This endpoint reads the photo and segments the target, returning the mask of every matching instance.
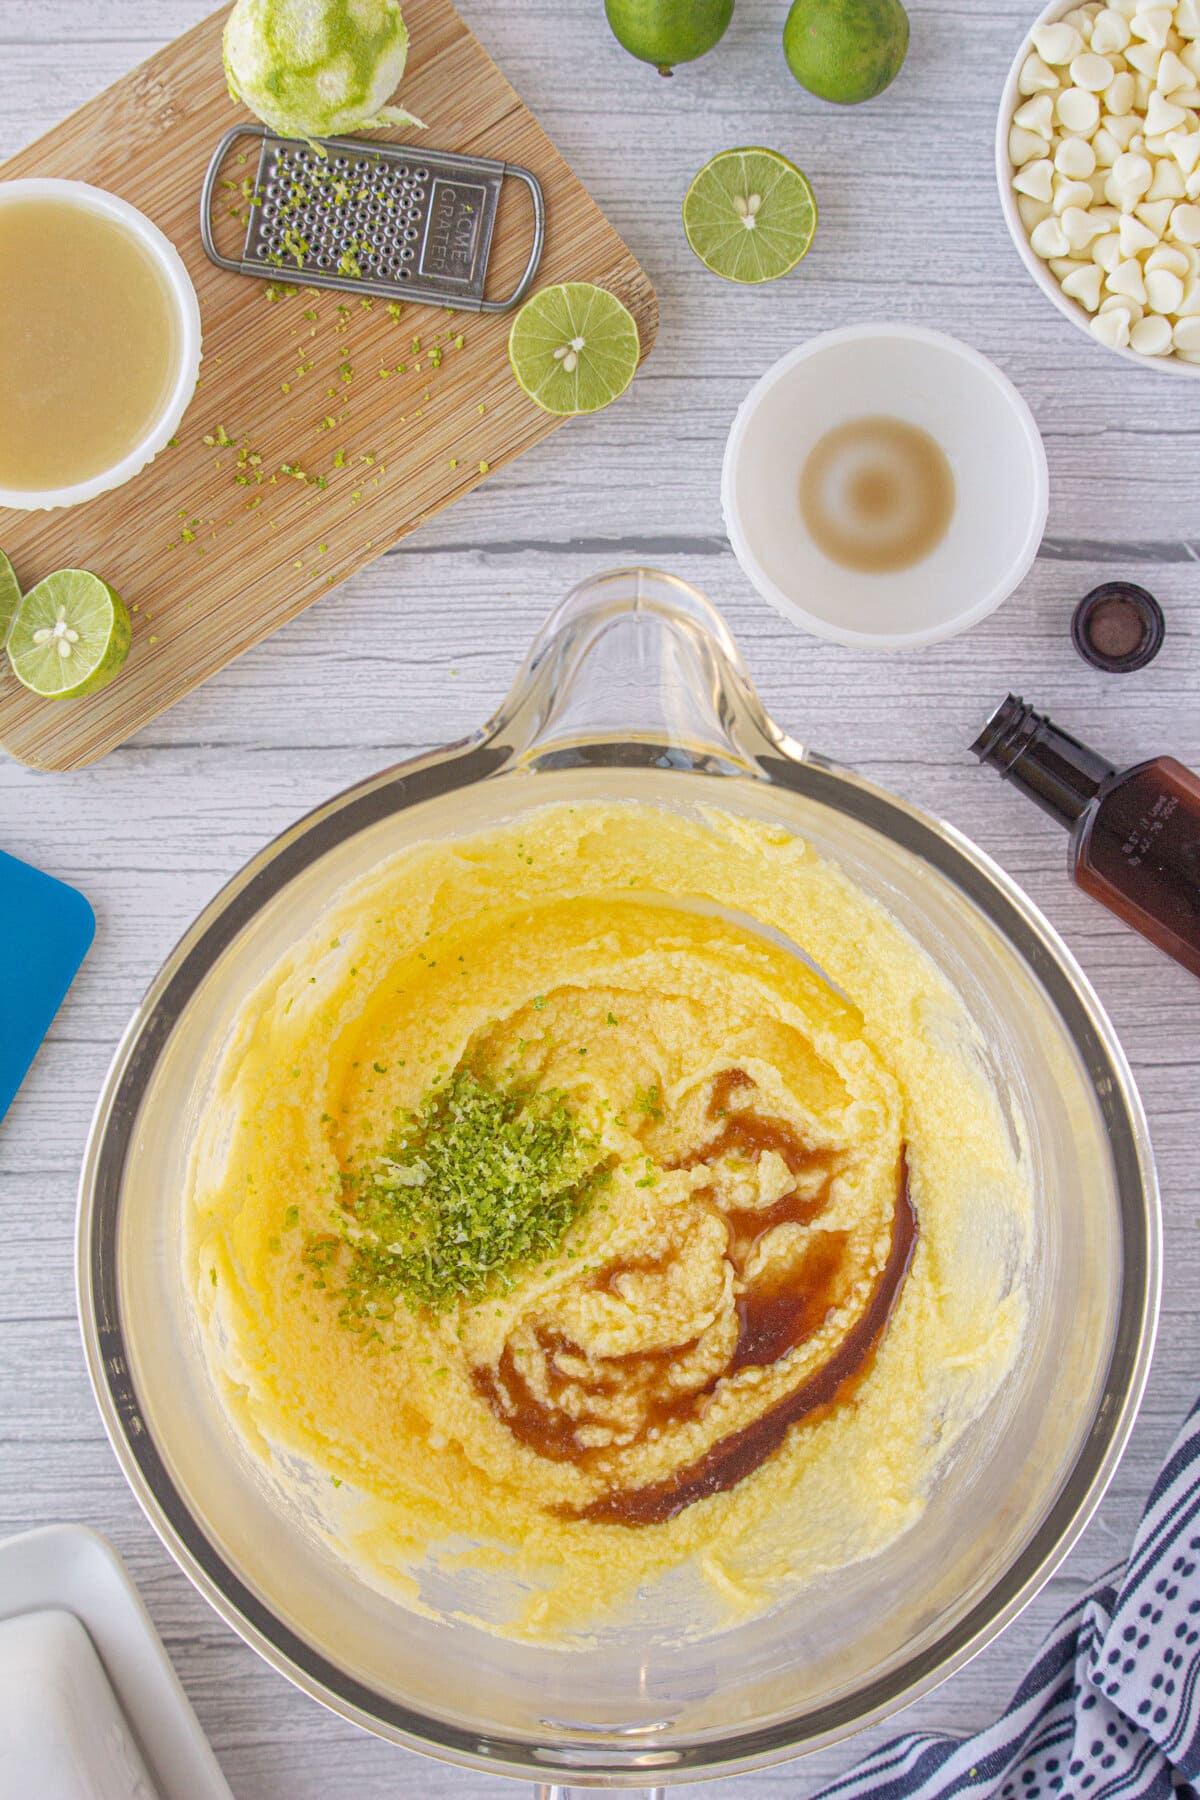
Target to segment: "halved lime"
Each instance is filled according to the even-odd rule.
[[[0,649],[5,645],[11,625],[21,598],[19,585],[11,562],[4,552],[0,550]]]
[[[796,266],[810,248],[818,221],[814,193],[806,176],[788,160],[770,149],[749,147],[724,151],[712,158],[693,179],[683,202],[683,224],[688,243],[700,260],[717,275],[742,284],[757,284],[778,278]]]
[[[520,387],[545,411],[559,415],[589,414],[605,407],[627,389],[637,368],[640,346],[636,324],[629,310],[611,293],[590,283],[568,283],[544,288],[525,303],[513,321],[509,341],[509,360]]]
[[[20,602],[8,637],[7,652],[15,675],[28,689],[46,698],[74,698],[102,688],[119,672],[128,652],[131,635],[130,617],[120,596],[104,580],[84,570],[67,569],[52,573],[34,586]]]

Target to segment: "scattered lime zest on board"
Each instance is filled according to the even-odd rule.
[[[817,224],[817,207],[812,188],[804,173],[776,152],[759,146],[718,152],[694,177],[683,202],[683,225],[688,244],[703,264],[721,277],[742,284],[760,284],[780,277],[795,267],[811,247]]]
[[[12,670],[25,687],[45,698],[65,699],[80,697],[104,687],[117,675],[127,657],[131,636],[130,616],[121,597],[104,580],[84,570],[68,569],[55,572],[36,584],[21,600],[8,636],[7,651]]]
[[[634,317],[615,295],[590,283],[567,283],[544,288],[525,302],[512,323],[509,340],[509,358],[515,378],[524,392],[543,410],[560,417],[595,412],[607,406],[629,387],[637,367],[641,347]]]

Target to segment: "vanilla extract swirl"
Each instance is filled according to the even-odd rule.
[[[710,1250],[714,1229],[721,1231],[731,1305],[716,1325],[686,1340],[615,1354],[590,1353],[558,1324],[534,1322],[518,1341],[507,1341],[496,1363],[473,1368],[475,1389],[515,1439],[543,1459],[576,1466],[600,1490],[584,1504],[560,1504],[553,1510],[563,1518],[638,1526],[666,1522],[702,1498],[733,1488],[777,1452],[794,1425],[823,1416],[849,1397],[872,1364],[912,1262],[919,1226],[910,1197],[906,1146],[900,1149],[889,1247],[861,1308],[823,1358],[783,1395],[764,1385],[762,1412],[687,1460],[667,1476],[631,1487],[621,1477],[622,1454],[703,1421],[719,1392],[745,1370],[776,1370],[846,1305],[861,1282],[850,1231],[820,1224],[841,1166],[837,1152],[807,1144],[790,1122],[753,1111],[752,1079],[738,1068],[717,1077],[707,1105],[715,1134],[669,1167],[708,1170],[728,1156],[756,1164],[768,1151],[783,1160],[794,1186],[770,1204],[747,1207],[719,1204],[713,1187],[698,1186],[693,1217],[676,1225],[677,1235],[651,1257],[612,1262],[589,1279],[593,1288],[620,1296],[629,1280],[669,1281],[673,1260],[698,1254],[702,1233]],[[803,1254],[779,1259],[754,1254],[778,1226],[815,1227],[796,1237]]]

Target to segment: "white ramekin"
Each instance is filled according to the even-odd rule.
[[[1085,334],[1091,344],[1136,365],[1194,378],[1200,375],[1200,364],[1186,363],[1174,354],[1148,357],[1127,347],[1105,346],[1089,330],[1090,314],[1078,303],[1065,294],[1046,263],[1033,252],[1027,232],[1018,212],[1011,182],[1015,171],[1007,149],[1013,114],[1021,102],[1018,84],[1022,65],[1033,49],[1031,32],[1040,25],[1056,21],[1078,4],[1078,0],[1050,0],[1030,25],[1007,76],[999,106],[995,144],[997,181],[1003,213],[1011,238],[1027,270],[1039,288],[1063,316]]]
[[[981,353],[949,336],[916,326],[870,324],[830,331],[792,350],[765,373],[745,398],[729,432],[722,472],[722,509],[732,549],[757,591],[800,627],[822,638],[870,650],[914,648],[952,636],[985,618],[1017,587],[1035,558],[1046,522],[1049,482],[1044,448],[1032,412],[1009,380]],[[844,421],[873,414],[898,418],[928,431],[945,451],[956,481],[956,507],[945,537],[927,557],[905,569],[880,573],[855,572],[831,561],[814,544],[803,527],[798,498],[800,471],[809,452],[826,432]]]
[[[146,216],[124,200],[84,182],[50,178],[29,178],[0,182],[0,206],[22,201],[57,200],[89,209],[122,225],[149,253],[166,282],[174,304],[178,336],[177,368],[171,390],[158,415],[142,438],[120,462],[85,481],[56,490],[13,490],[0,487],[0,507],[30,511],[73,506],[122,485],[153,459],[174,434],[193,395],[201,363],[201,321],[198,301],[185,265],[171,241]]]

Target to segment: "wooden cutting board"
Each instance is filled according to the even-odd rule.
[[[366,308],[355,295],[299,290],[272,301],[263,282],[222,271],[207,261],[198,238],[198,201],[204,171],[220,135],[250,115],[228,98],[221,60],[222,9],[0,167],[0,179],[37,175],[82,178],[132,201],[162,228],[183,255],[199,296],[205,340],[201,382],[173,445],[123,488],[65,512],[23,513],[0,508],[0,540],[25,588],[60,566],[91,567],[121,592],[133,614],[133,644],[124,670],[108,688],[80,700],[53,702],[27,694],[0,658],[0,747],[24,763],[49,770],[81,767],[103,755],[203,680],[556,427],[511,379],[506,350],[510,319],[405,304],[396,320],[381,299]],[[644,356],[654,341],[658,309],[649,279],[448,0],[406,0],[411,51],[401,98],[429,127],[419,138],[433,148],[479,154],[528,166],[543,184],[548,235],[536,286],[567,279],[593,281],[616,292],[636,316]],[[511,292],[528,253],[531,209],[524,188],[506,181],[489,270],[487,294]],[[219,248],[235,255],[245,231],[229,213],[243,202],[236,186],[221,189]],[[254,176],[258,145],[244,139],[223,173],[231,182]]]

